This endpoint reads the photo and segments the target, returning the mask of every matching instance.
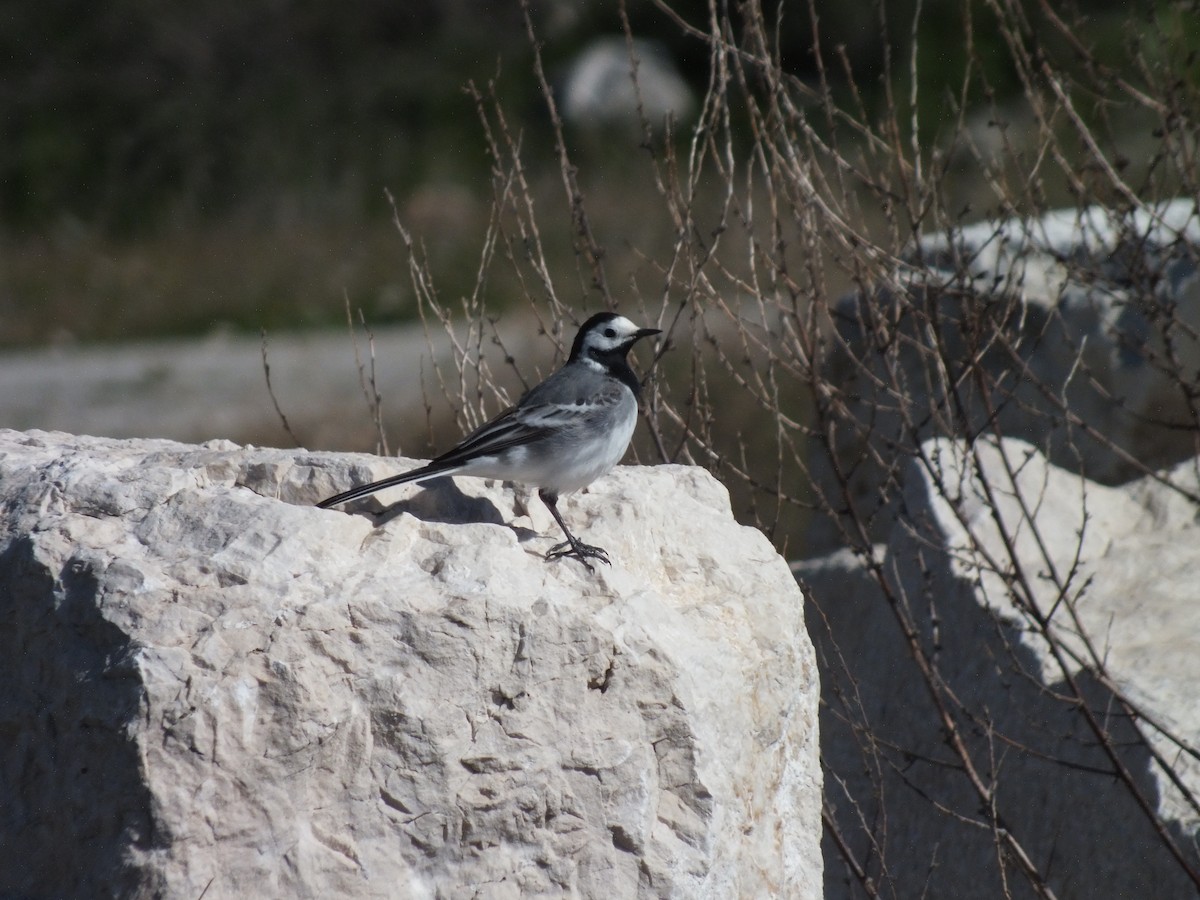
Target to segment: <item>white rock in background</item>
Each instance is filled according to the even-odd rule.
[[[1058,698],[1068,692],[1061,669],[1012,603],[1005,576],[1010,558],[997,523],[1002,522],[1044,613],[1054,609],[1054,632],[1068,654],[1069,670],[1110,732],[1134,779],[1196,866],[1200,816],[1142,748],[1110,693],[1088,673],[1085,633],[1121,688],[1153,720],[1200,749],[1200,710],[1195,701],[1200,674],[1200,527],[1196,502],[1152,477],[1113,489],[1052,466],[1027,443],[978,441],[971,456],[960,443],[941,439],[924,445],[932,466],[906,465],[904,517],[878,552],[887,577],[945,683],[965,741],[985,777],[995,777],[999,813],[1060,897],[1183,897],[1194,890],[1112,769],[1083,718]],[[980,819],[980,799],[969,790],[889,605],[862,563],[845,551],[796,566],[821,614],[811,618],[828,709],[820,724],[830,806],[854,850],[898,896],[1002,897],[992,833],[964,822]],[[1193,794],[1200,792],[1200,763],[1143,722],[1143,730]],[[827,897],[859,897],[831,845],[826,856]],[[1200,493],[1200,465],[1193,459],[1168,474],[1168,480],[1194,496]],[[882,846],[888,875],[883,876],[863,829],[864,821]],[[1070,583],[1073,602],[1053,605],[1054,578]]]
[[[1140,463],[1152,469],[1173,465],[1196,454],[1194,435],[1200,416],[1200,275],[1195,248],[1200,245],[1200,211],[1192,198],[1121,215],[1100,207],[1053,211],[1040,218],[983,222],[943,235],[923,235],[892,286],[909,294],[900,301],[891,289],[866,297],[858,291],[840,299],[832,320],[840,339],[823,375],[860,427],[841,421],[835,450],[851,478],[853,495],[861,510],[875,509],[888,473],[871,461],[870,442],[885,461],[896,458],[894,446],[912,447],[914,422],[919,440],[946,435],[948,419],[963,433],[993,432],[1033,442],[1054,464],[1083,472],[1091,480],[1113,485],[1141,475]],[[835,531],[819,524],[809,542],[820,553],[839,544]],[[984,403],[976,375],[963,373],[968,360],[978,357],[992,391]],[[884,508],[874,524],[873,539],[882,541],[892,527],[891,509]],[[950,368],[958,397],[948,400],[940,381],[944,366]],[[936,327],[942,359],[935,359],[930,336]]]
[[[1200,243],[1200,220],[1195,199],[1180,198],[1153,206],[1142,207],[1125,215],[1103,206],[1053,210],[1036,219],[1016,217],[998,221],[982,221],[956,230],[951,235],[931,234],[921,236],[920,246],[927,259],[931,253],[940,269],[953,270],[959,261],[965,261],[974,272],[982,276],[998,275],[1003,282],[1021,283],[1025,273],[1055,259],[1063,263],[1108,260],[1111,275],[1128,268],[1131,260],[1120,251],[1122,241],[1134,240],[1143,252],[1174,247],[1181,240]]]
[[[1154,467],[1173,464],[1196,453],[1192,435],[1200,411],[1190,393],[1200,372],[1200,272],[1195,251],[1200,244],[1200,210],[1195,199],[1181,199],[1124,214],[1102,207],[1051,211],[1039,219],[979,223],[948,235],[922,237],[922,257],[936,267],[949,285],[957,281],[954,272],[968,270],[981,296],[1017,293],[1025,305],[1013,334],[1030,369],[1055,396],[1066,395],[1072,412],[1135,459]],[[1006,434],[1040,442],[1043,432],[1053,462],[1082,470],[1093,480],[1117,484],[1141,473],[1112,449],[1075,428],[1048,428],[1038,415],[1048,404],[1027,387],[1019,393],[1029,410],[1005,409]]]
[[[632,42],[632,55],[636,61],[637,89],[635,93],[630,46],[624,37],[603,37],[595,40],[579,53],[564,77],[561,93],[563,114],[568,121],[585,127],[627,123],[637,126],[639,122],[639,99],[644,114],[652,125],[658,125],[669,114],[677,121],[688,119],[696,105],[692,91],[677,70],[662,46],[656,42],[639,39]]]
[[[820,776],[816,748],[816,674],[796,583],[763,534],[733,522],[725,490],[701,470],[681,467],[621,468],[563,506],[577,532],[611,551],[615,564],[591,576],[571,560],[548,564],[538,555],[557,539],[547,521],[531,522],[512,507],[513,492],[472,478],[393,492],[404,500],[380,527],[366,516],[313,509],[312,502],[346,485],[401,470],[405,463],[371,457],[49,434],[0,432],[0,683],[0,778],[7,787],[0,813],[0,894],[94,896],[583,897],[820,896]]]

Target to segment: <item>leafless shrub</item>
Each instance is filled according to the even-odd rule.
[[[367,343],[368,361],[364,362],[359,346],[354,316],[348,295],[345,295],[344,302],[347,324],[352,345],[361,388],[366,402],[367,408],[378,438],[375,452],[385,455],[391,455],[383,422],[382,399],[378,386],[374,336],[361,309],[358,310],[358,323],[364,331]],[[264,369],[266,364],[264,350]],[[284,415],[279,411],[281,419]]]

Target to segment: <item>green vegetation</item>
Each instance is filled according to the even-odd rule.
[[[387,192],[395,196],[400,219],[425,246],[444,300],[467,293],[475,286],[479,252],[492,211],[490,165],[468,83],[493,86],[518,140],[539,204],[561,203],[562,192],[545,108],[531,73],[532,53],[518,0],[369,1],[348,10],[304,0],[162,4],[122,0],[100,6],[69,0],[50,5],[6,3],[0,50],[0,347],[58,340],[108,340],[203,332],[216,327],[304,327],[341,322],[344,296],[375,322],[406,318],[415,312]],[[886,85],[905,103],[916,0],[903,0],[870,13],[880,28],[864,28],[862,7],[824,1],[783,4],[778,29],[779,54],[787,71],[815,84],[814,20],[826,53],[831,88],[845,107],[884,108]],[[997,29],[977,26],[970,51],[963,40],[965,9],[985,21],[988,3],[927,0],[917,16],[919,121],[923,140],[950,131],[968,55],[976,66],[970,97],[1020,95],[1017,77]],[[619,269],[633,273],[658,248],[671,246],[671,225],[650,185],[636,134],[569,135],[602,242]],[[1161,2],[1138,13],[1112,1],[1059,12],[1099,53],[1097,65],[1123,57],[1145,21],[1160,26],[1144,56],[1176,60],[1182,77],[1195,78],[1197,37],[1184,4]],[[550,78],[592,37],[621,32],[618,3],[533,4]],[[629,2],[626,11],[635,34],[660,40],[699,93],[708,79],[708,51],[651,2]],[[554,270],[569,278],[576,262],[566,220],[562,241],[549,240]],[[691,0],[670,5],[692,23],[707,21],[707,3]],[[507,276],[496,274],[488,282],[497,308],[512,302]],[[1047,45],[1061,51],[1062,35],[1047,34]],[[837,57],[854,73],[831,70]]]

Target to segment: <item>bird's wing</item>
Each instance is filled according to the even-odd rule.
[[[557,378],[557,374],[534,388],[515,405],[469,434],[454,448],[431,462],[429,468],[442,468],[460,465],[478,457],[497,454],[509,448],[534,442],[558,430],[577,427],[621,402],[628,390],[621,383],[611,379],[578,378]]]
[[[326,507],[358,498],[390,486],[420,481],[442,474],[453,474],[477,458],[497,455],[507,449],[531,443],[556,432],[586,426],[628,398],[629,388],[615,379],[592,376],[590,372],[573,372],[570,378],[560,377],[561,370],[525,395],[515,407],[511,407],[466,436],[457,446],[418,469],[350,490],[321,502],[317,506]]]
[[[578,378],[552,386],[548,381],[539,387],[550,386],[551,390],[535,390],[514,410],[514,414],[527,428],[558,429],[578,427],[613,408],[625,399],[628,389],[617,380],[609,378]]]
[[[529,443],[543,436],[546,432],[545,428],[523,422],[518,416],[519,407],[513,407],[506,410],[468,435],[457,446],[430,462],[429,468],[447,468],[467,462],[474,458],[497,454],[508,448]]]

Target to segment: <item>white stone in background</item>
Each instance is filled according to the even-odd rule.
[[[562,84],[562,107],[564,117],[573,124],[586,127],[619,124],[639,125],[639,100],[644,114],[652,126],[658,126],[668,114],[677,122],[689,118],[695,107],[695,97],[661,44],[641,39],[632,41],[632,60],[630,45],[624,37],[602,37],[593,40],[572,62]],[[637,91],[633,79],[634,63],[636,59]]]
[[[1052,627],[1056,639],[1068,652],[1072,674],[1078,676],[1087,666],[1104,665],[1121,689],[1156,721],[1200,750],[1200,722],[1195,703],[1200,657],[1200,506],[1186,495],[1200,496],[1200,459],[1186,461],[1165,474],[1162,481],[1149,477],[1119,488],[1096,484],[1051,466],[1029,445],[1010,439],[1002,442],[979,441],[969,456],[962,444],[940,439],[925,448],[943,465],[949,483],[961,485],[959,518],[946,498],[924,486],[928,503],[960,579],[980,579],[975,597],[1002,617],[1020,620],[1002,576],[987,566],[987,560],[1019,559],[1043,613],[1055,609]],[[1188,832],[1200,835],[1200,812],[1189,806],[1159,768],[1152,766],[1162,810]],[[1189,790],[1200,794],[1200,761],[1189,758],[1153,728],[1145,729],[1159,751],[1190,777]],[[1031,639],[1045,684],[1061,679],[1059,668],[1038,640]],[[1054,605],[1062,585],[1068,585],[1074,603]],[[994,488],[986,497],[981,486],[985,479]]]
[[[821,779],[816,750],[816,674],[799,593],[787,568],[761,533],[734,523],[724,489],[702,470],[680,467],[620,468],[562,506],[577,533],[609,550],[615,563],[591,576],[573,561],[545,562],[539,555],[559,537],[513,510],[512,491],[474,478],[394,491],[383,500],[400,503],[382,526],[361,515],[315,509],[311,503],[350,484],[402,470],[408,463],[372,457],[48,434],[0,432],[0,683],[0,782],[11,786],[0,813],[0,893],[24,895],[443,897],[819,897]]]
[[[981,222],[951,233],[921,236],[919,257],[932,271],[918,273],[913,282],[927,288],[942,281],[953,290],[962,289],[961,272],[971,273],[971,287],[983,302],[996,302],[1014,292],[1025,308],[1012,319],[1010,338],[1031,373],[1055,396],[1066,396],[1071,411],[1108,440],[1151,467],[1173,464],[1194,454],[1193,431],[1200,411],[1180,385],[1193,386],[1200,367],[1200,274],[1194,248],[1200,244],[1200,210],[1195,199],[1177,199],[1124,214],[1099,206],[1051,211],[1039,218]],[[1003,404],[1003,433],[1048,446],[1053,462],[1078,469],[1077,453],[1090,479],[1113,483],[1141,474],[1124,459],[1077,428],[1049,427],[1046,422],[1064,418],[1018,372],[1009,378],[1019,402]],[[1014,366],[1002,357],[995,371]]]
[[[1200,243],[1200,212],[1194,199],[1180,199],[1123,216],[1100,207],[1053,211],[1040,218],[981,222],[946,234],[922,236],[888,286],[867,297],[858,291],[841,298],[830,322],[839,334],[823,373],[854,421],[840,421],[833,447],[850,478],[851,495],[860,510],[880,513],[872,524],[872,540],[885,540],[895,511],[878,499],[888,474],[880,463],[895,459],[894,445],[912,446],[914,422],[920,440],[944,436],[951,427],[968,434],[987,432],[1030,441],[1054,463],[1106,484],[1119,484],[1152,469],[1174,465],[1196,454],[1195,431],[1200,412],[1195,396],[1200,365],[1200,274],[1195,249]],[[836,531],[818,521],[808,542],[818,553],[841,545]],[[944,365],[953,368],[957,397],[948,401],[943,384]],[[815,480],[837,490],[818,457]],[[977,356],[982,376],[967,372],[967,361]],[[989,385],[988,402],[981,397],[980,378]],[[938,328],[938,348],[930,347],[932,327]],[[931,321],[913,312],[928,309]]]
[[[1180,198],[1157,205],[1148,205],[1124,215],[1103,206],[1052,210],[1037,218],[1016,217],[998,221],[983,221],[955,230],[951,235],[939,234],[921,235],[920,246],[925,253],[955,255],[970,262],[971,269],[978,273],[1009,278],[1013,269],[1018,277],[1030,259],[1049,257],[1080,261],[1080,255],[1100,257],[1117,249],[1123,240],[1134,239],[1150,250],[1173,246],[1181,240],[1200,243],[1200,217],[1195,199]]]
[[[1200,672],[1200,526],[1196,502],[1152,477],[1114,489],[1052,466],[1026,442],[979,440],[970,452],[959,442],[938,439],[923,446],[946,491],[940,491],[928,469],[915,463],[905,466],[904,518],[877,552],[889,580],[953,698],[953,710],[968,709],[995,729],[992,742],[982,725],[960,718],[962,734],[985,778],[995,772],[999,812],[1060,897],[1188,896],[1192,888],[1122,784],[1106,771],[1112,766],[1081,717],[1055,696],[1067,693],[1062,670],[1013,604],[1002,574],[1012,569],[1000,521],[1044,613],[1054,608],[1054,634],[1068,652],[1069,669],[1112,734],[1132,775],[1196,866],[1200,815],[1138,745],[1109,693],[1088,674],[1085,634],[1122,690],[1150,717],[1196,748],[1200,748],[1200,710],[1195,701]],[[862,824],[885,837],[888,876],[898,896],[992,897],[1001,895],[992,835],[946,814],[944,808],[976,820],[980,801],[967,786],[887,601],[865,568],[852,554],[844,551],[796,565],[821,613],[809,623],[829,670],[823,674],[829,713],[822,718],[822,753],[829,770],[828,801],[856,853],[869,860]],[[1142,722],[1144,732],[1194,794],[1200,791],[1200,763]],[[831,847],[826,856],[827,897],[855,897]],[[1167,481],[1194,495],[1200,493],[1200,468],[1194,459],[1166,474]],[[887,762],[881,762],[845,723],[865,722]],[[1071,603],[1053,604],[1055,579],[1070,586]]]

